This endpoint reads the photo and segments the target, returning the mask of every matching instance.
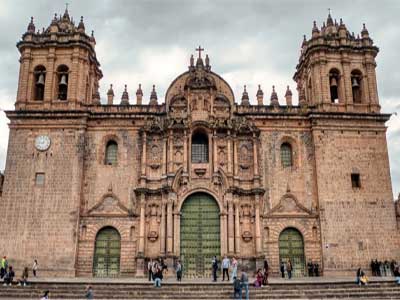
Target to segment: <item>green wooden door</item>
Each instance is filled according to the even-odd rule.
[[[183,268],[183,272],[184,276],[189,278],[198,277],[209,277],[211,274],[211,263],[213,256],[220,257],[220,223],[219,208],[217,202],[209,195],[202,193],[198,193],[190,196],[183,204],[181,211],[180,246],[180,251]]]
[[[279,251],[280,261],[283,261],[285,263],[290,259],[293,266],[293,270],[292,275],[295,277],[299,277],[304,276],[305,268],[304,246],[303,239],[301,233],[297,230],[293,228],[287,228],[280,234],[279,241]]]
[[[93,266],[93,275],[97,277],[115,277],[119,275],[120,265],[120,236],[117,230],[111,227],[107,227],[99,231],[96,238],[95,247]]]

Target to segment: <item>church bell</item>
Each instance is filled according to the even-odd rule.
[[[353,76],[352,83],[352,87],[354,88],[359,87],[358,80],[354,77]]]
[[[67,85],[66,76],[67,75],[63,74],[60,81],[59,85]]]
[[[38,85],[44,85],[45,84],[44,79],[44,75],[42,74],[40,74],[36,83]]]
[[[335,77],[332,77],[331,80],[330,86],[333,87],[333,86],[337,86],[337,81]]]

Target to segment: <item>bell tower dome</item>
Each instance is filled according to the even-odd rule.
[[[99,81],[102,77],[99,63],[96,57],[94,35],[88,35],[85,31],[83,16],[77,26],[66,8],[64,14],[59,16],[55,15],[49,26],[40,30],[36,31],[33,16],[21,40],[16,44],[21,55],[17,98],[15,103],[16,109],[66,109],[77,108],[83,105],[100,104],[98,91]]]

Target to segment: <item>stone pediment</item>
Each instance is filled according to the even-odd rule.
[[[110,195],[105,197],[88,211],[88,214],[94,216],[98,215],[119,216],[125,216],[129,214],[129,210],[116,198]]]
[[[290,194],[286,194],[286,195],[282,197],[279,203],[270,211],[270,215],[277,216],[283,215],[285,216],[289,215],[298,216],[308,216],[312,214],[312,212],[299,203],[298,202],[294,196]]]

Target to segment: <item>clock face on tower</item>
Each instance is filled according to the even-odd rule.
[[[40,151],[44,151],[48,149],[50,146],[51,141],[49,137],[46,135],[39,135],[41,136],[37,136],[35,140],[35,145],[36,149]]]

